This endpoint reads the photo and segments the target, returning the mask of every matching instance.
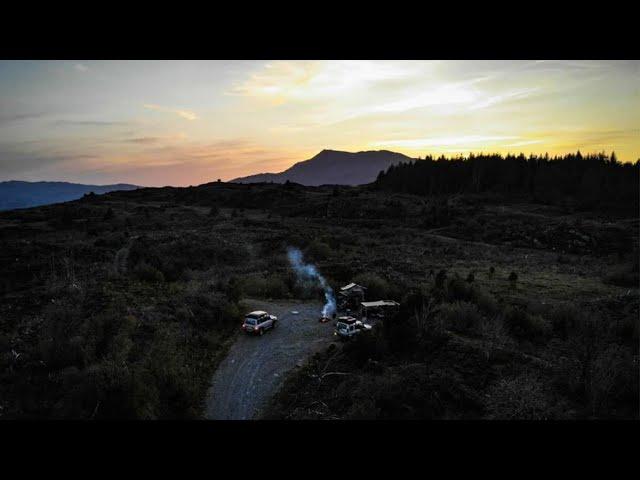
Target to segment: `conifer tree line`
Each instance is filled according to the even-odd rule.
[[[465,157],[447,158],[443,156],[436,158],[429,155],[423,159],[391,166],[386,172],[380,172],[374,185],[377,189],[423,195],[433,195],[467,193],[493,193],[528,197],[536,201],[555,204],[572,203],[581,208],[603,207],[637,211],[639,206],[640,158],[634,163],[620,163],[614,153],[607,155],[603,153],[584,155],[579,152],[562,156],[530,155],[471,154]]]

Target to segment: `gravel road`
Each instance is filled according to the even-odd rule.
[[[333,322],[321,323],[318,320],[322,306],[319,302],[309,303],[267,302],[248,299],[245,303],[249,310],[264,310],[277,316],[279,320],[276,328],[265,333],[262,337],[241,335],[231,347],[226,358],[221,363],[213,376],[207,399],[205,418],[223,420],[247,420],[259,417],[260,411],[281,386],[288,371],[301,365],[311,355],[327,346],[334,341],[333,330]],[[297,315],[290,312],[299,311]]]

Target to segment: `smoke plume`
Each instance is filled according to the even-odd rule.
[[[322,310],[322,315],[327,317],[333,314],[336,310],[336,300],[332,289],[328,284],[324,277],[319,273],[313,264],[304,263],[302,252],[296,248],[291,247],[287,249],[287,254],[290,264],[300,280],[305,281],[314,280],[312,281],[317,281],[324,291],[326,302]]]

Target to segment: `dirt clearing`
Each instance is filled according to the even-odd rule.
[[[243,301],[248,310],[264,310],[279,317],[277,328],[267,332],[261,337],[242,334],[230,349],[226,357],[220,364],[213,377],[211,386],[208,393],[205,418],[223,420],[246,420],[258,418],[261,410],[281,386],[288,371],[300,365],[311,355],[327,346],[334,341],[333,330],[333,322],[322,323],[318,321],[322,307],[320,302],[307,303],[297,302],[269,302],[254,300]],[[290,313],[297,310],[298,314]]]

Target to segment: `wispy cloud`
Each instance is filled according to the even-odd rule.
[[[128,143],[146,145],[156,144],[163,140],[162,139],[161,137],[139,137],[135,138],[131,138],[123,140],[121,142]]]
[[[481,144],[500,142],[506,140],[514,140],[520,138],[515,136],[479,135],[467,135],[463,136],[455,136],[415,139],[393,140],[375,142],[371,145],[378,147],[384,146],[389,147],[419,148],[430,147],[438,147],[459,146]]]
[[[491,106],[510,101],[523,99],[529,97],[542,89],[537,87],[536,86],[531,88],[524,88],[506,91],[506,92],[495,95],[485,97],[469,107],[470,109],[474,110],[486,108]]]
[[[126,138],[119,141],[125,143],[140,145],[155,145],[159,144],[168,143],[185,140],[187,137],[187,135],[183,133],[179,133],[174,135],[156,136],[145,136]]]
[[[0,113],[0,126],[8,124],[25,120],[35,119],[40,118],[46,115],[46,114],[42,112],[36,113],[26,113],[6,114]]]
[[[180,109],[175,109],[154,104],[143,104],[144,108],[151,110],[162,112],[171,113],[175,114],[185,119],[190,121],[197,120],[199,117],[193,112],[188,110]]]
[[[79,72],[84,72],[82,73],[89,71],[89,67],[84,64],[80,63],[78,63],[74,65],[74,69]]]
[[[97,126],[121,126],[130,125],[130,122],[126,121],[113,121],[91,120],[58,120],[51,122],[55,125],[64,126],[76,126],[80,127]]]

